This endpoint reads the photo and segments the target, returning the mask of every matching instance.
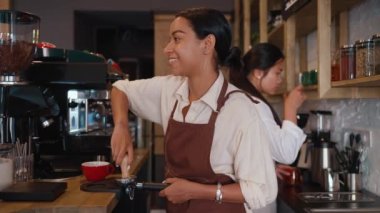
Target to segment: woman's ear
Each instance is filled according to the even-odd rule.
[[[203,39],[203,54],[206,55],[212,53],[213,53],[214,48],[215,46],[216,40],[214,35],[212,34],[210,34]]]
[[[253,73],[254,78],[261,80],[261,79],[264,75],[264,71],[259,69],[255,69],[252,71]]]

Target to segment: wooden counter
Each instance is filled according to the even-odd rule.
[[[65,192],[59,197],[55,201],[49,202],[10,202],[0,201],[0,212],[3,213],[13,212],[22,213],[64,213],[107,213],[112,212],[118,202],[115,193],[108,193],[98,192],[96,193],[80,191],[80,184],[86,181],[83,176],[76,176],[78,177],[73,177],[66,180],[68,186]],[[149,156],[149,149],[135,149],[134,155],[134,160],[131,166],[130,171],[131,174],[136,175]]]

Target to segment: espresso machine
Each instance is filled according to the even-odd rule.
[[[38,48],[34,60],[28,69],[25,76],[27,80],[40,86],[50,99],[54,114],[49,116],[39,117],[43,124],[36,127],[35,144],[39,159],[39,169],[36,175],[40,178],[57,178],[81,174],[80,166],[82,162],[87,161],[99,160],[110,161],[110,141],[113,128],[113,124],[110,100],[110,88],[113,81],[125,78],[123,74],[114,72],[103,57],[90,53],[76,50],[72,50],[53,48]]]
[[[312,144],[311,155],[311,169],[312,181],[319,184],[323,185],[324,177],[324,172],[329,169],[334,171],[338,169],[338,164],[336,159],[337,151],[335,142],[331,141],[330,135],[331,133],[332,111],[312,110],[309,122],[310,125],[311,135],[310,134]]]
[[[113,123],[109,95],[109,90],[113,81],[125,78],[122,73],[114,71],[104,58],[96,54],[84,51],[39,47],[39,28],[40,18],[32,14],[10,10],[0,10],[0,143],[14,143],[18,140],[22,143],[28,143],[29,151],[34,153],[35,159],[35,177],[40,178],[52,178],[79,174],[81,162],[95,159],[100,156],[104,160],[109,160],[110,152],[109,146]]]

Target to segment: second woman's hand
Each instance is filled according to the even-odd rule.
[[[306,98],[306,96],[301,85],[296,86],[293,90],[288,93],[290,94],[285,95],[284,100],[284,116],[285,120],[287,120],[291,121],[296,124],[297,122],[296,115],[297,117],[297,112],[299,108],[305,100]]]

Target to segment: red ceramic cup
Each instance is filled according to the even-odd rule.
[[[88,162],[81,163],[82,171],[84,175],[88,181],[100,181],[105,179],[108,175],[113,173],[114,172],[114,168],[113,165],[108,162],[102,161],[92,161]]]
[[[285,176],[284,177],[284,182],[288,185],[298,185],[302,183],[302,179],[300,170],[298,168],[294,167],[288,167],[283,169],[289,173],[289,175]]]

